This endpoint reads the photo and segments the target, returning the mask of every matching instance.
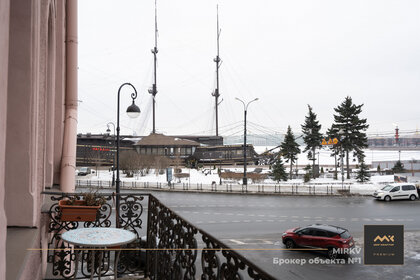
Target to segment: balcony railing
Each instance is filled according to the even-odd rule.
[[[216,279],[275,279],[250,261],[209,234],[188,222],[162,203],[151,194],[129,193],[121,193],[120,198],[120,204],[119,219],[120,227],[131,231],[137,235],[137,240],[122,249],[117,269],[120,276],[129,275],[143,275],[155,280],[168,279],[201,279],[205,280]],[[48,227],[50,234],[48,242],[48,269],[46,279],[73,279],[76,273],[74,267],[75,253],[72,247],[61,239],[61,234],[65,231],[83,227],[115,227],[115,195],[108,193],[100,193],[107,200],[100,209],[94,222],[67,222],[61,221],[61,213],[57,202],[64,198],[72,198],[83,195],[78,193],[42,192],[52,201],[48,211],[49,219]],[[82,251],[77,277],[87,278],[99,271],[98,257],[91,261],[91,254],[95,251]],[[110,275],[114,273],[112,251],[105,251],[100,269],[102,275]]]

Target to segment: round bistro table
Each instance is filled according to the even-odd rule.
[[[69,230],[61,235],[62,240],[77,247],[75,251],[75,271],[74,278],[76,278],[78,270],[79,254],[84,249],[92,250],[99,249],[99,269],[98,276],[101,280],[101,270],[104,250],[109,249],[115,250],[114,269],[114,279],[117,279],[117,267],[119,256],[121,251],[112,247],[123,245],[130,243],[136,239],[136,235],[130,231],[118,228],[96,227],[92,228],[84,228]],[[91,255],[91,262],[92,266],[90,279],[93,279],[93,275],[95,274],[94,263],[94,252]]]

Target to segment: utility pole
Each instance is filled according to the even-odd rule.
[[[154,82],[151,89],[150,87],[148,91],[150,95],[151,93],[153,97],[153,127],[152,134],[156,133],[155,124],[155,103],[156,103],[155,99],[157,92],[157,55],[158,51],[157,46],[157,38],[158,34],[157,23],[157,5],[156,0],[155,1],[155,45],[153,49],[150,51],[153,53],[154,57]]]
[[[212,94],[215,98],[215,105],[216,125],[216,136],[219,136],[218,127],[218,106],[221,102],[219,103],[218,99],[220,95],[219,90],[219,69],[221,64],[221,60],[219,56],[219,39],[221,31],[219,27],[218,7],[218,4],[217,6],[217,55],[215,59],[214,57],[214,61],[216,64],[216,87],[213,93]]]

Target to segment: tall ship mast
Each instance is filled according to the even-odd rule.
[[[213,61],[216,63],[216,87],[213,93],[212,94],[215,98],[215,106],[216,126],[216,136],[219,136],[218,125],[218,106],[223,100],[219,102],[218,100],[220,95],[219,88],[219,69],[221,64],[221,60],[219,56],[219,39],[221,31],[219,27],[218,7],[218,4],[217,6],[217,54],[216,59],[215,57]]]
[[[156,133],[155,122],[155,105],[156,101],[155,99],[157,92],[157,70],[156,72],[157,64],[157,55],[158,51],[157,46],[157,38],[158,34],[157,21],[157,5],[156,0],[155,1],[155,45],[153,49],[150,51],[153,53],[154,59],[154,81],[152,86],[153,87],[148,89],[149,94],[152,94],[153,98],[153,127],[152,134]]]

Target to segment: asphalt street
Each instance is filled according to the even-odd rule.
[[[215,194],[167,192],[153,192],[162,202],[188,221],[216,237],[241,253],[278,279],[420,279],[420,201],[393,201],[389,203],[374,200],[370,197],[321,197]],[[293,251],[285,250],[281,240],[281,234],[287,229],[295,227],[308,225],[315,223],[327,224],[340,226],[348,229],[355,239],[356,247],[363,248],[363,231],[364,225],[375,224],[391,224],[404,225],[405,235],[405,264],[401,266],[368,266],[363,264],[363,250],[360,254],[352,255],[356,259],[361,257],[361,263],[351,264],[308,264],[311,259],[327,260],[323,252]],[[304,259],[308,262],[304,265],[290,264],[277,264],[275,259]]]

